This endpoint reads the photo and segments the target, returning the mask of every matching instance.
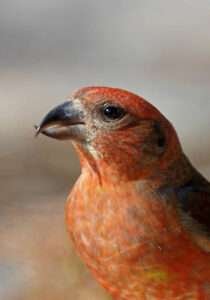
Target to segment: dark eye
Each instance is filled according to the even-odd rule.
[[[112,104],[105,104],[102,108],[102,112],[103,116],[106,121],[112,121],[121,119],[126,113],[124,109],[122,107]]]

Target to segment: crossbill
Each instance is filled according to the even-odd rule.
[[[68,230],[78,253],[99,283],[112,295],[113,299],[124,300],[210,300],[210,184],[192,165],[185,155],[175,130],[170,122],[151,104],[142,98],[130,92],[116,88],[102,87],[88,87],[81,89],[66,99],[64,103],[51,110],[43,119],[37,128],[37,132],[56,139],[71,139],[80,159],[81,173],[68,198],[66,208],[66,219]]]

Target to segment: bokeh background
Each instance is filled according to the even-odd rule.
[[[63,101],[64,97],[77,88],[88,85],[107,85],[126,88],[140,94],[157,106],[174,124],[178,131],[186,152],[193,162],[206,176],[210,178],[210,39],[210,0],[204,0],[131,0],[107,1],[89,0],[31,0],[0,0],[0,128],[0,299],[15,300],[84,300],[109,299],[105,292],[96,284],[73,250],[66,232],[64,220],[65,199],[71,187],[79,174],[79,164],[69,142],[58,142],[42,137],[35,139],[33,127],[51,107]]]

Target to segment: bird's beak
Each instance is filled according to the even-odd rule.
[[[36,136],[41,133],[49,137],[62,140],[71,139],[81,139],[83,134],[84,120],[84,114],[80,102],[74,101],[67,101],[49,111],[38,126],[35,126],[36,132]]]

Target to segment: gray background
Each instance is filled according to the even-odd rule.
[[[151,0],[113,1],[80,0],[56,1],[0,0],[0,105],[1,109],[0,126],[0,194],[0,299],[15,300],[48,300],[82,299],[87,300],[108,299],[102,289],[98,287],[75,254],[70,244],[65,230],[64,217],[65,198],[79,173],[78,162],[69,142],[61,143],[42,137],[35,140],[33,127],[52,106],[63,101],[64,97],[77,88],[88,85],[104,85],[120,87],[139,93],[157,106],[173,123],[177,129],[186,153],[200,170],[210,178],[210,141],[209,137],[210,91],[209,79],[210,71],[210,0]]]

